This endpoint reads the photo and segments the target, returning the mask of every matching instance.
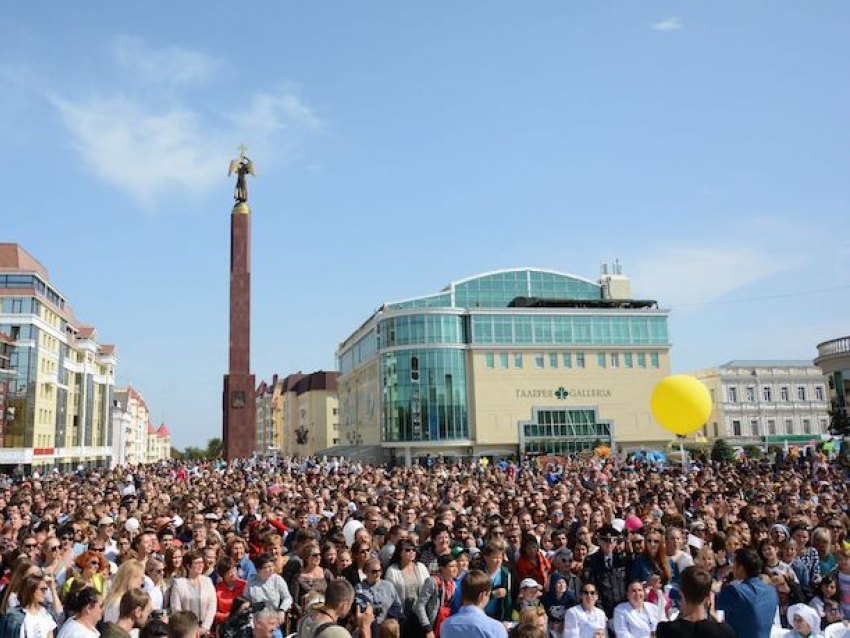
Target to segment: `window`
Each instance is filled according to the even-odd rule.
[[[500,353],[500,368],[505,369],[509,368],[509,354],[507,353]]]
[[[632,353],[625,353],[624,356],[624,364],[626,368],[632,368],[633,366],[633,357]]]
[[[767,421],[768,435],[772,435],[770,436],[776,435],[776,420],[774,419],[768,419]]]
[[[607,368],[606,355],[605,353],[598,353],[597,357],[598,359],[598,367],[601,368]]]
[[[780,400],[784,402],[788,402],[790,400],[789,387],[787,386],[782,386],[780,389]]]
[[[756,399],[755,398],[755,386],[747,386],[746,388],[746,392],[747,402],[753,403]]]
[[[646,368],[646,358],[645,353],[638,353],[637,356],[637,363],[639,368]]]
[[[554,353],[550,353],[549,356],[549,367],[555,369],[559,367],[559,359],[558,354]]]
[[[733,436],[741,436],[741,421],[739,420],[732,420],[732,430]]]
[[[758,419],[751,419],[750,421],[750,425],[752,436],[760,436],[759,427],[759,423]]]
[[[495,368],[495,356],[493,352],[489,352],[485,354],[486,367],[490,369]]]
[[[785,430],[785,434],[788,435],[793,434],[793,419],[789,418],[786,418],[784,422]]]
[[[714,422],[713,425],[713,432],[714,438],[718,438],[719,434],[718,422]]]
[[[581,368],[585,368],[585,357],[584,353],[576,353],[576,367]]]
[[[821,433],[825,433],[828,432],[828,420],[825,418],[821,418],[820,421],[820,429]]]
[[[520,369],[523,367],[523,355],[520,353],[515,353],[514,356],[514,367]]]
[[[772,388],[769,386],[765,386],[762,388],[762,392],[763,400],[766,402],[772,402]]]
[[[816,385],[815,388],[815,399],[818,401],[824,401],[824,395],[825,397],[824,388],[822,385]]]
[[[651,367],[654,368],[659,368],[660,363],[659,362],[659,354],[655,352],[654,352],[650,354],[650,359]]]
[[[544,360],[544,355],[540,353],[536,354],[535,355],[535,368],[539,369],[543,369],[545,367]]]
[[[619,353],[611,353],[610,356],[610,364],[612,368],[618,368],[620,365]]]
[[[805,418],[802,421],[803,430],[804,434],[811,434],[811,419]]]
[[[806,401],[806,387],[804,386],[797,386],[797,399],[800,401]]]
[[[562,358],[563,362],[563,367],[566,368],[571,368],[572,366],[572,355],[569,353],[565,353]]]

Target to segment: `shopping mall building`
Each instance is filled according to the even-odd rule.
[[[653,421],[648,403],[653,386],[670,371],[667,313],[654,302],[631,299],[629,281],[617,267],[594,281],[555,271],[532,268],[502,270],[455,281],[440,292],[384,305],[341,343],[336,354],[339,373],[340,446],[380,448],[384,456],[406,463],[425,455],[461,456],[498,456],[524,453],[565,455],[604,443],[616,448],[665,447],[672,436]]]

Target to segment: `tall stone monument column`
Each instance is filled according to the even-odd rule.
[[[237,174],[237,182],[234,195],[235,203],[231,215],[229,368],[224,378],[223,411],[223,446],[225,459],[229,461],[250,456],[255,450],[255,377],[250,371],[250,250],[251,230],[246,175],[255,175],[253,164],[244,154],[245,147],[240,145],[240,157],[230,162],[229,175]]]

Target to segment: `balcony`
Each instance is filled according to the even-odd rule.
[[[821,343],[817,346],[818,352],[818,358],[843,354],[850,354],[850,336],[839,338]]]

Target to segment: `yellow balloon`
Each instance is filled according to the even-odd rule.
[[[651,398],[651,410],[656,421],[666,429],[679,435],[687,435],[702,427],[710,417],[712,406],[711,397],[707,388],[697,379],[688,375],[672,375],[661,380],[654,389]]]

